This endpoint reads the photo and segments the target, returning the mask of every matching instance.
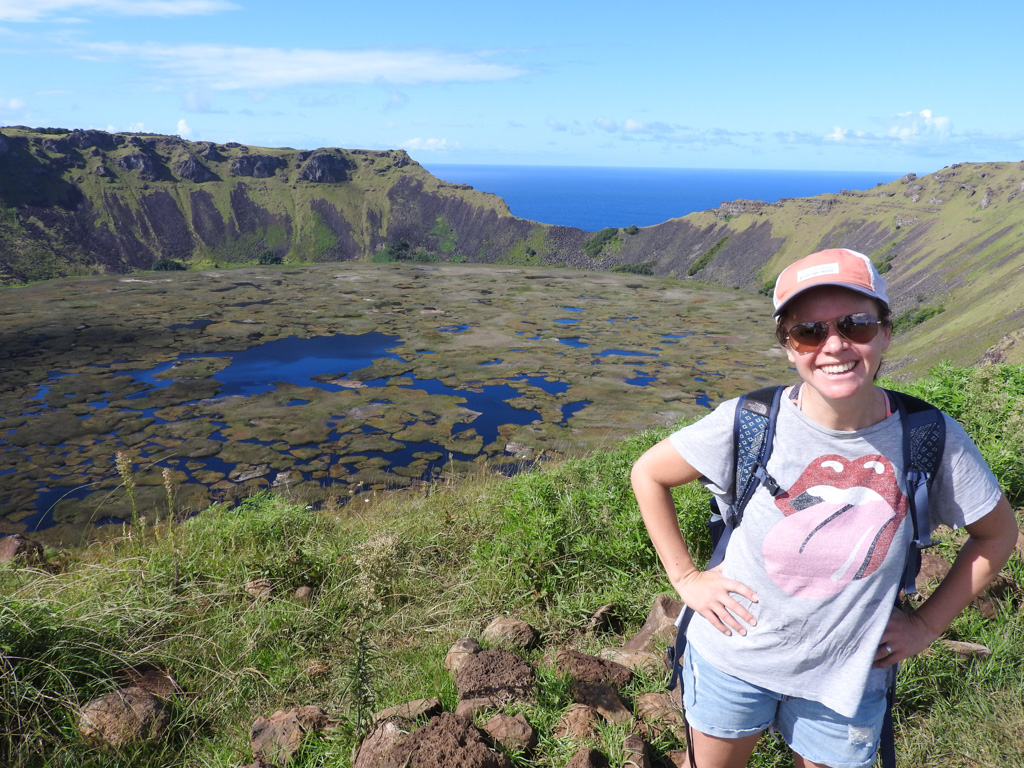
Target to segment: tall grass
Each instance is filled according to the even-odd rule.
[[[362,497],[340,511],[314,511],[283,496],[258,495],[233,509],[216,507],[180,524],[151,526],[124,538],[67,555],[60,572],[0,566],[0,765],[21,768],[244,765],[252,761],[247,732],[254,718],[282,708],[317,703],[343,725],[299,753],[292,766],[348,766],[370,711],[415,698],[437,696],[452,710],[458,696],[442,659],[459,636],[476,635],[495,615],[514,613],[541,629],[547,647],[570,646],[591,652],[624,639],[583,632],[594,609],[611,603],[629,636],[640,626],[656,593],[670,590],[643,529],[627,478],[634,459],[669,431],[653,429],[587,456],[505,478],[484,472],[417,491]],[[900,761],[903,766],[1023,766],[1024,622],[1016,604],[1007,604],[993,621],[969,610],[951,626],[949,637],[985,643],[993,655],[965,662],[938,647],[904,666],[898,715]],[[909,389],[939,403],[964,424],[997,470],[1016,506],[1022,503],[1020,405],[1024,375],[1020,367],[965,369],[943,366]],[[84,743],[76,733],[78,707],[115,687],[119,670],[141,663],[158,664],[172,673],[184,692],[171,700],[172,727],[164,742],[109,753]],[[551,735],[560,714],[572,701],[567,684],[536,651],[541,689],[536,704],[515,704],[541,732],[536,757],[512,756],[515,766],[564,766],[574,750]],[[705,556],[706,492],[695,486],[677,490],[682,526],[699,559]],[[754,757],[759,767],[792,765],[787,751],[766,740]],[[595,743],[617,762],[623,733],[609,725]],[[641,675],[629,694],[662,689],[664,678]],[[271,596],[255,597],[244,588],[253,579],[268,580]],[[1019,558],[1008,567],[1009,577],[1024,582]],[[680,746],[667,736],[655,744],[655,753]],[[314,588],[308,603],[294,596],[299,585]],[[327,666],[328,675],[306,674],[313,661]]]

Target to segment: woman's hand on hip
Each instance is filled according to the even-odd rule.
[[[890,667],[906,659],[919,654],[929,647],[936,638],[934,632],[913,612],[907,612],[897,607],[891,615],[876,652],[874,664],[874,668],[885,668]]]
[[[743,596],[752,602],[758,602],[757,594],[744,584],[724,577],[721,572],[721,565],[710,570],[704,571],[695,570],[680,579],[674,586],[683,602],[710,622],[714,627],[727,636],[735,632],[745,636],[748,627],[756,626],[756,618],[742,605],[735,599],[734,594]]]

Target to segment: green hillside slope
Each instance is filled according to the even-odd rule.
[[[324,148],[313,151],[185,141],[177,137],[12,127],[0,129],[0,286],[71,275],[173,267],[200,268],[266,260],[299,263],[360,260],[450,261],[634,271],[765,292],[785,265],[822,247],[846,246],[867,253],[885,271],[899,324],[889,369],[901,375],[918,374],[944,358],[966,365],[988,360],[1022,363],[1024,326],[1024,163],[957,164],[919,179],[912,174],[872,189],[769,203],[741,200],[646,228],[608,229],[594,233],[515,218],[498,196],[436,179],[402,150],[378,151]]]

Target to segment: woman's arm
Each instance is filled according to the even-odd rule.
[[[965,607],[989,585],[1006,563],[1016,543],[1018,528],[1014,514],[1004,494],[993,510],[977,521],[966,526],[969,537],[960,550],[950,571],[932,594],[915,612],[908,614],[900,610],[895,611],[883,635],[874,666],[879,668],[888,667],[923,651],[935,641]]]
[[[667,438],[655,445],[639,458],[632,469],[631,482],[647,531],[670,581],[682,600],[724,634],[729,635],[733,631],[745,634],[746,630],[741,621],[752,627],[756,622],[753,616],[734,599],[731,593],[742,595],[755,603],[757,595],[745,585],[722,576],[720,567],[707,571],[700,571],[693,562],[679,527],[677,512],[671,494],[671,488],[696,480],[701,474],[682,458]]]

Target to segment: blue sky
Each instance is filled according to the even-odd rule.
[[[1024,101],[1019,80],[1024,7],[1018,0],[980,3],[865,0],[859,3],[757,2],[535,2],[337,0],[0,0],[0,125],[148,131],[191,139],[290,147],[405,148],[424,165],[447,163],[883,171],[927,173],[956,162],[1024,160]]]

